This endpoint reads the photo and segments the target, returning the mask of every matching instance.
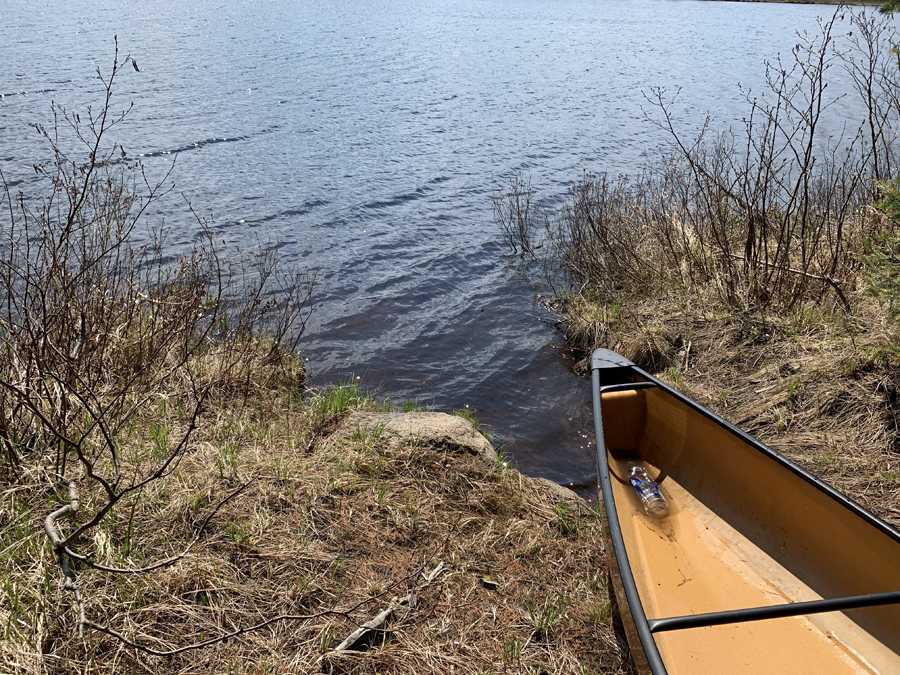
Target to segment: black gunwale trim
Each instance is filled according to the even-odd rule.
[[[804,615],[900,603],[900,591],[890,592],[784,604],[780,605],[758,607],[648,620],[650,633],[702,627],[706,627]]]
[[[602,386],[600,388],[600,394],[622,391],[627,391],[644,389],[657,387],[657,384],[653,382],[628,382],[624,383]]]
[[[650,668],[653,675],[668,675],[655,642],[637,590],[620,527],[610,479],[602,425],[601,401],[599,369],[592,369],[593,408],[598,470],[598,481],[602,493],[606,511],[609,533],[627,602],[642,646]]]
[[[725,429],[736,435],[757,450],[830,497],[862,519],[896,541],[900,542],[900,532],[849,498],[737,427],[625,359],[606,365],[601,365],[602,359],[598,359],[599,352],[604,352],[603,357],[619,356],[606,350],[596,350],[592,356],[592,385],[594,421],[599,483],[606,511],[610,537],[624,591],[638,635],[645,653],[652,675],[668,675],[655,642],[651,625],[643,609],[628,558],[613,496],[602,426],[601,391],[607,392],[648,388],[654,385]],[[627,382],[617,385],[600,386],[600,371],[614,366],[629,374],[642,378],[644,382]],[[694,617],[671,617],[652,621],[656,627],[660,621],[690,620]],[[735,612],[751,612],[770,608],[752,608],[748,610],[732,610],[714,614],[725,615]],[[805,603],[793,603],[782,607],[793,607]],[[865,596],[851,596],[851,600]],[[675,629],[656,628],[657,631]],[[812,602],[834,602],[834,600]]]

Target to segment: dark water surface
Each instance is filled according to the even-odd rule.
[[[233,250],[277,241],[286,260],[322,273],[321,302],[302,344],[316,384],[356,377],[394,400],[413,398],[442,411],[469,406],[525,472],[578,486],[594,482],[588,384],[569,371],[551,316],[533,303],[535,291],[504,246],[492,221],[489,194],[519,172],[530,173],[536,189],[555,199],[585,171],[634,173],[663,136],[644,119],[642,89],[682,87],[680,118],[689,130],[710,110],[721,127],[739,122],[745,111],[736,84],[760,86],[763,60],[791,50],[797,30],[816,30],[816,18],[832,8],[803,5],[651,0],[436,0],[381,2],[375,0],[250,2],[150,0],[145,2],[0,0],[0,167],[10,180],[28,182],[32,164],[46,152],[31,124],[48,122],[51,98],[76,111],[99,96],[94,69],[109,69],[116,34],[123,54],[132,54],[142,71],[122,70],[118,106],[134,101],[135,109],[116,135],[132,155],[142,155],[150,175],[161,175],[177,152],[175,181]],[[174,245],[190,243],[197,231],[179,200],[172,198],[163,209]]]

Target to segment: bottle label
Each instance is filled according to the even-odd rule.
[[[642,498],[662,497],[657,484],[652,482],[644,481],[636,477],[630,477],[630,483]]]

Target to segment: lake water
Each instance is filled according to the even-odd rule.
[[[31,124],[48,122],[51,99],[77,111],[98,97],[95,68],[109,69],[116,34],[122,55],[132,54],[141,70],[124,69],[117,90],[119,108],[133,100],[134,110],[115,135],[132,156],[143,155],[149,173],[160,176],[177,153],[175,181],[234,251],[276,241],[286,262],[319,271],[323,279],[316,312],[302,343],[315,384],[355,378],[393,400],[411,398],[442,411],[469,406],[523,471],[591,492],[594,479],[588,382],[572,374],[551,315],[534,303],[535,292],[515,258],[507,252],[492,219],[489,195],[519,173],[530,174],[533,186],[549,201],[558,200],[583,171],[633,174],[664,138],[644,117],[643,92],[655,86],[680,91],[679,124],[691,130],[709,109],[720,128],[739,123],[746,110],[737,85],[760,87],[764,59],[791,52],[798,30],[816,31],[816,17],[833,12],[826,6],[658,0],[372,0],[247,2],[151,0],[145,2],[1,0],[0,16],[0,169],[16,184],[28,184],[32,163],[47,153]],[[155,218],[165,217],[175,247],[190,242],[197,231],[179,199],[170,199]]]

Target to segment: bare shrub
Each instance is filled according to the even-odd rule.
[[[744,92],[748,107],[743,130],[714,134],[709,118],[692,138],[678,131],[673,97],[656,88],[646,95],[653,112],[648,118],[666,132],[671,142],[667,150],[635,178],[587,175],[575,185],[550,232],[547,252],[574,291],[598,302],[627,293],[637,297],[674,291],[715,297],[728,307],[748,310],[787,309],[830,301],[849,314],[848,290],[859,271],[864,241],[879,230],[862,210],[876,195],[875,180],[895,170],[900,71],[889,55],[897,34],[887,21],[841,9],[812,37],[801,35],[790,59],[778,59],[766,65],[766,87],[763,93]],[[855,90],[863,98],[865,114],[857,126],[834,133],[831,111],[841,98],[827,89],[830,70],[845,67]],[[503,229],[529,215],[521,203],[507,200],[497,220]],[[849,19],[850,35],[836,37],[839,21]]]
[[[863,102],[866,115],[863,125],[862,141],[870,151],[870,175],[877,180],[885,180],[897,175],[898,169],[896,150],[897,135],[900,130],[900,89],[898,79],[900,71],[900,54],[894,50],[885,50],[885,44],[896,44],[896,33],[890,16],[883,13],[859,12],[849,11],[851,29],[848,39],[852,47],[841,52],[840,56],[858,94]],[[876,197],[874,186],[870,184],[872,199]]]
[[[88,626],[103,629],[86,616],[75,573],[75,564],[120,574],[148,571],[173,562],[178,556],[139,569],[102,567],[79,551],[86,537],[119,505],[139,498],[146,486],[176,471],[210,395],[221,390],[245,392],[268,377],[290,375],[302,384],[302,365],[292,353],[311,310],[314,276],[280,273],[276,255],[263,249],[234,265],[223,262],[211,233],[198,218],[198,242],[180,258],[168,258],[161,231],[137,231],[149,208],[170,190],[167,176],[152,182],[119,144],[107,142],[108,132],[129,113],[113,111],[113,84],[130,57],[120,62],[117,48],[109,75],[98,72],[103,98],[101,105],[81,116],[54,104],[55,125],[38,129],[52,149],[52,162],[34,167],[45,194],[40,197],[14,191],[4,177],[0,205],[7,216],[0,246],[0,438],[9,482],[46,483],[51,504],[42,523],[63,575],[63,587],[75,594],[80,630]],[[134,437],[148,408],[157,414],[147,437]]]
[[[500,229],[504,239],[513,252],[525,256],[536,258],[535,252],[541,247],[536,238],[542,215],[541,203],[535,201],[535,194],[531,186],[530,178],[516,175],[507,188],[502,189],[491,195],[492,205],[495,221]]]

